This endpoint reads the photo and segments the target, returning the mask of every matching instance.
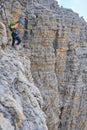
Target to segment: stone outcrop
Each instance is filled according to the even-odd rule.
[[[1,66],[2,70],[4,70],[4,73],[0,73],[6,78],[8,74],[12,77],[7,78],[7,82],[3,81],[2,88],[6,84],[7,88],[3,88],[1,94],[6,91],[8,92],[7,97],[5,95],[1,103],[1,108],[6,111],[9,115],[5,117],[2,110],[1,115],[6,124],[10,124],[11,129],[14,129],[14,125],[18,130],[18,124],[20,124],[23,130],[35,130],[33,129],[42,130],[48,129],[51,130],[87,130],[87,101],[86,73],[87,69],[86,65],[87,61],[87,24],[82,17],[80,18],[78,14],[74,12],[70,9],[65,9],[58,6],[56,0],[31,0],[27,1],[21,0],[10,2],[7,0],[5,3],[6,7],[5,8],[6,12],[10,12],[6,14],[2,6],[2,13],[0,17],[4,24],[6,23],[6,15],[8,18],[8,24],[12,20],[17,20],[19,16],[26,17],[24,30],[20,29],[23,40],[24,50],[17,51],[8,49],[6,53],[1,50],[1,57],[5,55],[3,59],[3,63]],[[11,60],[11,64],[8,69],[9,73],[7,74],[5,69],[2,66],[4,63],[6,69],[6,63],[10,62]],[[29,115],[29,110],[31,114],[31,109],[35,115]],[[30,67],[29,59],[31,62],[31,74],[29,65]],[[10,84],[11,81],[13,81],[14,87]],[[9,29],[7,34],[10,34]],[[43,111],[45,112],[46,116],[44,115]],[[24,121],[26,117],[27,121]],[[17,55],[14,57],[15,53]],[[26,66],[28,68],[26,71]],[[9,101],[6,103],[7,99]],[[47,122],[47,127],[45,126]],[[8,53],[7,58],[6,57]]]
[[[33,129],[42,130],[47,130],[45,119],[45,115],[42,110],[43,100],[41,96],[40,92],[36,86],[34,85],[32,76],[30,70],[30,62],[24,54],[25,53],[23,50],[18,52],[16,50],[7,48],[9,49],[4,50],[0,50],[0,129],[5,130],[9,129],[10,130],[35,130]],[[29,52],[28,55],[29,57]]]
[[[6,46],[7,42],[7,39],[6,28],[4,24],[0,22],[0,46]]]

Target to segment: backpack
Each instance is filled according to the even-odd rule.
[[[15,22],[11,22],[9,27],[11,32],[15,32],[15,29],[14,28],[10,28],[16,24]]]

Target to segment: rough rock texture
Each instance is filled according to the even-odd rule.
[[[7,39],[6,28],[4,24],[0,22],[0,46],[6,46],[7,42]]]
[[[11,50],[7,50],[7,54],[9,52],[8,58],[6,58],[6,64],[4,60],[3,63],[6,67],[7,60],[12,61],[12,65],[11,64],[10,69],[10,74],[12,78],[14,73],[18,81],[15,81],[15,87],[14,85],[15,92],[18,98],[13,97],[11,96],[9,100],[9,91],[8,94],[8,103],[6,104],[4,97],[4,106],[7,112],[10,114],[9,119],[7,117],[5,120],[7,125],[8,121],[12,130],[14,125],[18,128],[17,123],[15,123],[16,118],[17,117],[13,118],[12,114],[16,113],[19,123],[20,121],[20,116],[22,121],[23,122],[24,118],[27,118],[26,124],[22,125],[23,130],[31,129],[32,130],[43,130],[47,129],[46,126],[44,114],[40,108],[41,104],[43,104],[43,110],[46,115],[47,126],[49,130],[87,130],[87,85],[86,81],[87,79],[86,75],[87,69],[86,64],[87,66],[87,24],[82,17],[80,18],[78,14],[73,12],[71,9],[65,9],[58,6],[56,1],[52,0],[31,0],[27,1],[25,0],[11,1],[7,0],[5,3],[5,11],[3,7],[1,8],[2,12],[0,16],[2,22],[6,24],[6,15],[8,18],[8,24],[13,18],[16,22],[19,16],[26,17],[24,31],[21,28],[21,36],[23,36],[23,43],[25,47],[24,51],[19,52]],[[36,110],[32,104],[33,110],[39,114],[36,114],[33,119],[32,117],[28,115],[28,111],[31,111],[31,107],[28,107],[26,104],[28,104],[28,99],[31,94],[33,95],[37,105]],[[26,72],[30,75],[32,74],[34,81],[31,81],[40,89],[36,89],[39,94],[39,98],[37,98],[37,92],[32,94],[33,87],[30,83],[30,78],[26,78]],[[31,74],[28,69],[24,74],[25,68],[21,67],[25,64],[27,59],[27,62],[31,61]],[[34,122],[40,120],[40,117],[36,116],[36,115],[43,115],[41,118],[43,123],[40,125],[39,122]],[[16,69],[13,64],[15,65],[14,58],[17,60],[16,65]],[[21,57],[20,54],[24,55],[24,59],[20,60]],[[11,87],[9,90],[14,95]],[[1,116],[4,118],[2,114],[5,112],[1,111]],[[30,105],[34,102],[33,101],[29,101]],[[2,56],[6,53],[1,52]],[[41,95],[44,102],[42,103]],[[8,29],[8,37],[10,33]],[[8,106],[12,108],[8,110]],[[15,101],[16,107],[13,103]],[[27,88],[25,92],[24,88]],[[39,90],[40,90],[41,94],[40,96]],[[12,103],[9,104],[9,103],[12,100]],[[6,89],[2,92],[7,91]],[[10,55],[14,52],[12,56]],[[2,86],[4,86],[4,81]],[[14,55],[15,52],[16,58]],[[30,53],[30,56],[27,54]],[[28,86],[31,86],[30,89]],[[13,66],[13,70],[11,68]],[[25,84],[28,83],[27,86]],[[29,126],[28,121],[30,124]],[[35,126],[39,125],[38,127]],[[5,12],[6,9],[6,14]]]
[[[45,115],[42,110],[41,107],[42,109],[43,101],[40,92],[36,86],[34,85],[32,77],[30,70],[30,62],[24,54],[25,53],[23,50],[18,52],[16,50],[7,48],[9,49],[4,50],[0,50],[0,129],[5,130],[9,129],[10,130],[47,130],[45,119]],[[29,57],[29,54],[28,55]]]

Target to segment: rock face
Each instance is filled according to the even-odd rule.
[[[56,1],[52,0],[33,0],[25,1],[27,0],[9,1],[7,0],[5,3],[6,7],[5,8],[6,12],[10,12],[5,15],[5,12],[2,6],[2,12],[0,15],[1,20],[5,25],[6,21],[6,16],[8,17],[8,22],[14,19],[16,21],[21,14],[22,17],[26,17],[24,30],[21,30],[21,34],[23,37],[23,42],[25,49],[18,52],[14,50],[7,49],[7,53],[1,50],[0,54],[1,60],[0,72],[1,78],[0,77],[1,87],[1,96],[0,98],[1,106],[0,110],[2,119],[5,120],[6,128],[10,125],[10,129],[27,130],[48,130],[46,129],[53,130],[86,130],[87,128],[87,85],[86,81],[87,79],[86,75],[87,69],[86,65],[87,61],[87,24],[82,17],[81,19],[78,14],[73,12],[71,9],[65,9],[58,6]],[[30,70],[30,66],[29,59],[31,62],[31,73]],[[1,124],[0,127],[4,130]],[[43,111],[45,112],[46,116],[44,115]],[[45,126],[47,122],[47,127]],[[9,35],[9,29],[8,32]]]
[[[0,129],[5,130],[7,130],[9,127],[9,130],[36,130],[34,129],[41,130],[47,130],[45,119],[45,115],[42,110],[41,107],[42,109],[43,101],[40,92],[36,86],[34,85],[32,77],[30,70],[30,62],[28,58],[28,61],[24,54],[23,49],[22,52],[17,52],[16,50],[12,49],[6,49],[5,51],[1,50],[0,51]]]
[[[6,28],[4,24],[0,22],[0,46],[6,46],[7,42],[7,39]]]

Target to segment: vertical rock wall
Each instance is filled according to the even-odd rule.
[[[86,110],[87,106],[86,101],[87,96],[86,95],[87,91],[86,89],[86,85],[83,80],[84,74],[82,73],[84,73],[81,66],[86,66],[86,57],[83,61],[83,55],[86,55],[87,39],[87,30],[86,32],[87,25],[83,18],[79,18],[78,14],[69,9],[58,8],[57,13],[54,9],[53,11],[47,10],[47,8],[42,8],[41,5],[37,5],[37,6],[34,10],[33,15],[34,13],[34,19],[31,19],[31,25],[30,35],[29,42],[30,40],[29,48],[31,48],[31,65],[33,77],[36,84],[39,88],[43,97],[45,105],[44,106],[44,110],[47,116],[47,123],[49,130],[59,130],[57,129],[64,130],[62,129],[69,130],[85,129],[87,128],[86,123],[87,122],[86,117]],[[84,107],[82,109],[82,107],[84,103]],[[32,23],[35,23],[34,26]],[[84,62],[85,59],[85,64]],[[86,81],[86,76],[85,79]],[[55,9],[55,5],[54,8]]]
[[[20,16],[20,13],[22,16],[27,18],[27,19],[24,32],[23,31],[21,31],[24,36],[24,44],[25,48],[28,48],[31,52],[31,70],[34,80],[35,85],[39,88],[40,91],[44,101],[43,110],[46,114],[47,124],[49,130],[86,130],[87,128],[86,123],[87,125],[86,112],[87,114],[86,108],[87,110],[87,103],[86,98],[87,100],[86,78],[86,66],[87,60],[86,62],[87,52],[87,33],[86,28],[87,30],[87,24],[82,17],[80,19],[78,14],[73,12],[71,9],[67,9],[61,8],[58,6],[56,1],[52,1],[48,0],[50,1],[20,1],[14,2],[12,10],[9,10],[7,6],[10,15],[9,21],[11,21],[11,17],[16,19],[15,20]],[[18,11],[18,14],[15,13],[15,11]],[[3,17],[1,16],[1,17],[3,21]],[[9,4],[12,5],[12,2]],[[50,3],[49,5],[46,3]]]
[[[60,23],[58,28],[59,32],[58,39],[58,45],[56,51],[56,73],[58,81],[58,92],[60,93],[63,105],[62,105],[60,117],[61,122],[59,126],[60,129],[71,130],[69,129],[74,130],[87,129],[86,122],[87,122],[86,117],[86,110],[87,106],[86,101],[87,98],[86,93],[87,93],[86,86],[86,82],[84,82],[84,79],[86,80],[86,76],[85,79],[84,77],[86,69],[86,59],[85,55],[87,54],[87,30],[86,32],[87,25],[83,18],[79,18],[78,14],[72,12],[74,11],[71,10],[61,9],[59,13],[60,15],[62,14],[61,18],[57,16],[57,21]]]

